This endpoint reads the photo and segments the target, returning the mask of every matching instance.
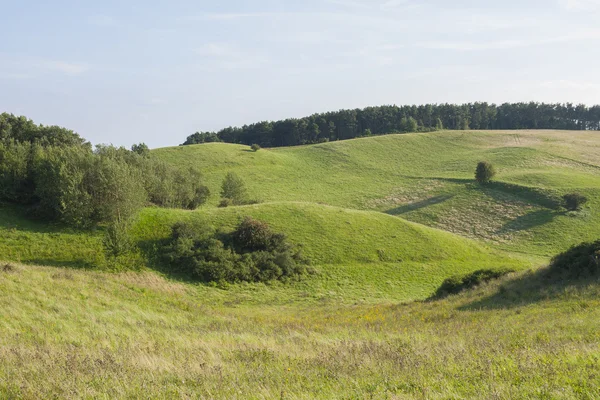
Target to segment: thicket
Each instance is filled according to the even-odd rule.
[[[308,260],[303,257],[301,251],[289,243],[285,235],[273,232],[267,224],[247,217],[238,226],[232,233],[220,235],[209,229],[187,223],[178,223],[173,226],[171,236],[162,249],[166,261],[174,271],[184,273],[203,282],[266,282],[276,280],[284,281],[302,276],[309,272]]]
[[[429,131],[439,129],[461,130],[474,129],[553,129],[576,130],[600,130],[600,105],[589,107],[583,105],[534,103],[506,103],[499,105],[482,102],[458,105],[452,104],[432,104],[417,106],[382,106],[315,114],[304,118],[275,121],[265,121],[239,127],[229,127],[216,132],[207,132],[191,134],[183,144],[187,145],[217,141],[250,145],[255,143],[263,147],[291,146],[357,138],[368,134],[377,135],[404,132]]]
[[[573,247],[567,251],[556,256],[552,259],[549,270],[551,274],[569,278],[581,278],[600,275],[600,240],[590,243],[584,243]]]
[[[499,278],[515,271],[508,269],[483,269],[464,275],[459,275],[447,278],[437,290],[433,298],[436,299],[442,298],[447,296],[460,293],[466,290],[471,289],[484,283]]]
[[[578,193],[571,193],[563,196],[563,204],[566,209],[570,211],[576,211],[581,210],[582,207],[587,203],[588,199],[584,196]]]
[[[61,222],[72,227],[89,228],[103,222],[108,226],[105,244],[108,252],[115,255],[125,252],[130,246],[126,233],[133,215],[142,207],[150,203],[162,207],[195,209],[206,201],[210,192],[202,182],[202,176],[197,169],[180,170],[152,157],[147,146],[142,143],[133,146],[131,151],[124,148],[101,145],[94,148],[77,134],[64,128],[36,125],[30,120],[4,113],[0,115],[0,201],[27,206],[33,215],[44,220]]]

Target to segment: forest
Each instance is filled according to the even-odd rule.
[[[301,145],[402,132],[423,132],[445,129],[453,130],[484,129],[510,130],[517,129],[596,130],[600,130],[600,105],[589,107],[582,104],[576,105],[569,103],[550,104],[533,102],[525,103],[506,103],[499,105],[481,102],[458,105],[450,104],[435,104],[404,106],[389,105],[316,114],[302,118],[292,118],[273,122],[265,121],[239,127],[229,127],[216,132],[197,132],[187,137],[183,145],[188,145],[215,142],[237,143],[249,145],[257,144],[263,147],[276,147]]]

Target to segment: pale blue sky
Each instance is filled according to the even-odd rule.
[[[486,101],[490,102],[529,101],[600,103],[600,0],[499,0],[495,1],[441,0],[300,0],[207,1],[177,0],[166,2],[136,0],[130,1],[0,0],[0,110],[28,116],[39,123],[65,125],[93,142],[126,145],[142,141],[153,147],[176,145],[196,130],[215,130],[232,125],[308,115],[315,112],[387,104]]]

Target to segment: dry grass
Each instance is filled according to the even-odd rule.
[[[244,302],[226,307],[229,295],[216,289],[164,290],[181,285],[146,275],[136,284],[132,276],[72,272],[72,279],[47,279],[62,272],[54,268],[24,267],[20,274],[0,276],[0,285],[5,296],[0,299],[0,397],[32,399],[47,398],[113,398],[342,399],[443,399],[466,398],[504,399],[525,398],[590,399],[600,397],[600,375],[598,371],[600,303],[600,289],[594,285],[545,289],[536,282],[535,275],[515,275],[459,296],[432,303],[424,303],[341,306],[326,305],[307,308],[300,303],[257,307]]]

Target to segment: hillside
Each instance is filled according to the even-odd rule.
[[[383,136],[288,148],[263,149],[255,153],[245,146],[217,143],[154,150],[154,154],[178,166],[194,165],[201,168],[213,193],[210,205],[216,205],[221,180],[227,172],[233,171],[245,179],[252,197],[264,201],[297,201],[321,203],[348,208],[379,211],[490,243],[504,249],[548,257],[574,244],[600,236],[600,161],[600,136],[595,132],[551,131],[445,131],[441,132]],[[564,213],[556,206],[561,195],[577,190],[591,199],[585,211],[576,215]],[[484,189],[472,184],[475,165],[481,160],[491,161],[499,172],[496,183]]]
[[[540,265],[536,260],[512,257],[501,252],[492,250],[473,241],[377,212],[360,211],[307,203],[267,203],[251,206],[201,210],[196,212],[148,208],[141,213],[133,229],[134,240],[144,248],[143,257],[149,260],[151,267],[159,271],[165,270],[154,250],[170,233],[171,226],[178,221],[195,221],[219,230],[231,230],[245,216],[251,216],[269,223],[276,230],[285,233],[293,243],[303,245],[303,252],[312,262],[317,274],[293,285],[268,287],[261,285],[233,286],[229,289],[245,297],[248,293],[261,292],[263,301],[270,302],[279,297],[279,302],[299,299],[305,302],[327,300],[373,302],[405,301],[424,298],[430,295],[445,278],[453,274],[488,267],[504,267],[518,269]],[[4,259],[36,264],[82,268],[103,268],[102,232],[80,232],[66,230],[29,221],[15,209],[4,209],[3,239],[0,246]]]
[[[598,373],[600,292],[598,284],[551,287],[541,283],[534,274],[519,274],[464,294],[436,302],[399,305],[340,305],[336,302],[320,302],[318,306],[307,306],[300,303],[274,307],[249,305],[254,301],[263,302],[261,290],[241,296],[238,292],[174,282],[149,273],[110,274],[39,267],[12,266],[0,269],[0,398],[226,398],[230,399],[313,398],[331,399],[366,398],[380,399],[399,398],[531,398],[592,399],[600,397],[600,377]]]

